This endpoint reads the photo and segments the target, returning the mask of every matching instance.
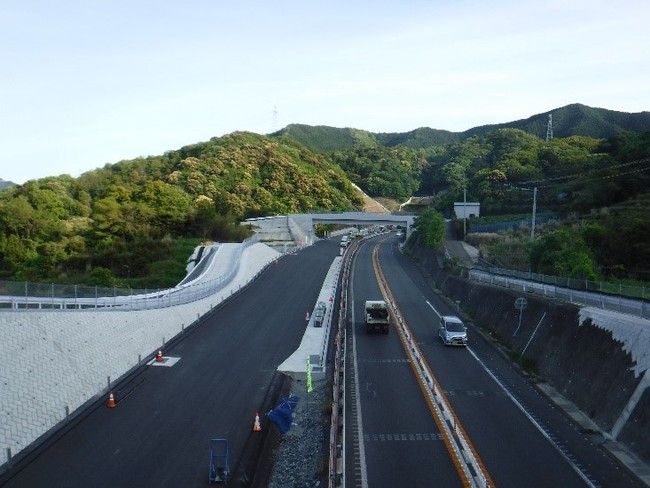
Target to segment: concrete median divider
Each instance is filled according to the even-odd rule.
[[[277,370],[290,376],[295,380],[306,380],[308,362],[311,369],[312,380],[324,379],[325,375],[325,366],[328,344],[332,327],[337,290],[342,261],[341,257],[337,256],[331,264],[320,291],[312,313],[310,313],[302,340],[296,351],[279,366]]]

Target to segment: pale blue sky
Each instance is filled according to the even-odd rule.
[[[20,183],[30,179],[66,173],[72,176],[125,159],[159,154],[241,129],[266,134],[292,123],[358,128],[376,132],[404,132],[420,127],[462,131],[475,126],[521,119],[572,103],[628,112],[650,111],[650,1],[638,0],[618,2],[596,0],[492,1],[332,1],[324,2],[187,0],[183,2],[163,0],[3,0],[0,4],[0,178]]]

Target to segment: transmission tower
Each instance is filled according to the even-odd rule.
[[[547,130],[546,137],[546,141],[553,139],[553,129],[552,118],[552,114],[549,114],[548,119]]]
[[[272,117],[272,131],[273,133],[277,131],[278,129],[278,113],[277,106],[273,106]]]

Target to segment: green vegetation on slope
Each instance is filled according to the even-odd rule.
[[[388,148],[381,146],[363,147],[332,154],[333,161],[337,164],[347,173],[348,177],[366,193],[373,197],[385,197],[397,199],[403,201],[418,191],[422,171],[427,165],[424,151],[407,148]]]
[[[280,138],[289,137],[315,152],[326,153],[348,149],[361,146],[374,146],[378,144],[373,133],[357,129],[347,128],[338,128],[326,126],[311,126],[303,124],[291,124],[270,136]]]
[[[156,264],[175,254],[174,243],[181,238],[222,241],[241,241],[250,232],[237,221],[249,216],[320,210],[346,210],[358,208],[363,204],[343,171],[324,158],[289,140],[272,140],[256,134],[234,133],[211,141],[190,146],[158,156],[125,161],[86,173],[77,179],[66,176],[47,178],[8,188],[0,193],[0,277],[5,279],[89,283],[125,283],[143,285],[142,279],[154,280],[149,286],[161,286],[161,282],[178,278],[164,277],[167,269],[180,269],[170,263]]]
[[[482,215],[497,216],[532,211],[533,188],[537,188],[537,212],[555,213],[556,221],[552,224],[537,226],[534,246],[529,243],[529,232],[519,233],[521,239],[514,238],[517,231],[503,234],[501,239],[492,238],[484,244],[486,258],[500,265],[554,275],[586,279],[626,278],[647,280],[650,275],[650,211],[648,186],[650,182],[650,133],[622,133],[605,141],[580,136],[544,141],[518,130],[502,129],[485,136],[476,137],[448,146],[432,160],[423,182],[423,187],[442,189],[434,201],[435,208],[448,212],[454,201],[462,201],[463,189],[467,189],[468,201],[480,201]]]
[[[599,139],[605,139],[613,137],[622,132],[641,132],[650,130],[650,112],[629,113],[591,107],[580,104],[571,104],[521,120],[475,127],[462,132],[453,132],[425,127],[402,133],[374,133],[357,129],[322,126],[311,126],[303,124],[292,124],[270,136],[275,137],[288,136],[314,151],[325,153],[352,149],[359,146],[370,146],[379,145],[389,147],[401,146],[419,149],[459,142],[477,136],[484,136],[499,129],[517,129],[539,138],[545,138],[547,132],[548,116],[552,113],[554,138],[567,138],[573,136],[583,136]]]
[[[86,283],[137,283],[143,287],[147,278],[159,283],[172,279],[157,270],[182,269],[184,261],[174,249],[176,242],[206,240],[241,241],[249,231],[237,223],[246,217],[322,210],[337,211],[362,208],[363,202],[352,187],[351,180],[373,197],[402,203],[411,196],[434,196],[430,204],[439,214],[449,215],[454,202],[462,200],[465,189],[468,201],[480,201],[482,215],[493,216],[530,213],[533,188],[537,188],[537,211],[555,215],[563,227],[540,227],[536,246],[511,243],[511,254],[529,259],[524,267],[583,276],[647,277],[648,273],[648,201],[650,133],[619,132],[605,140],[578,134],[546,141],[529,131],[509,128],[480,132],[471,137],[423,128],[403,134],[374,134],[362,130],[294,125],[269,138],[241,131],[156,156],[125,161],[86,173],[77,179],[66,176],[41,179],[0,191],[0,278]],[[596,128],[646,127],[646,114],[624,114],[574,105],[553,112],[557,124],[571,126],[573,131],[592,131]],[[566,256],[573,248],[557,244],[574,238],[583,256]],[[546,117],[529,119],[539,129]],[[178,267],[164,260],[174,254]],[[563,231],[555,237],[544,235],[556,231]]]

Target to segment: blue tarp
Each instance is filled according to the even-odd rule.
[[[268,415],[269,419],[273,421],[278,427],[283,434],[289,431],[292,424],[293,414],[296,405],[299,399],[297,396],[289,396],[291,397],[281,398],[280,402]]]

